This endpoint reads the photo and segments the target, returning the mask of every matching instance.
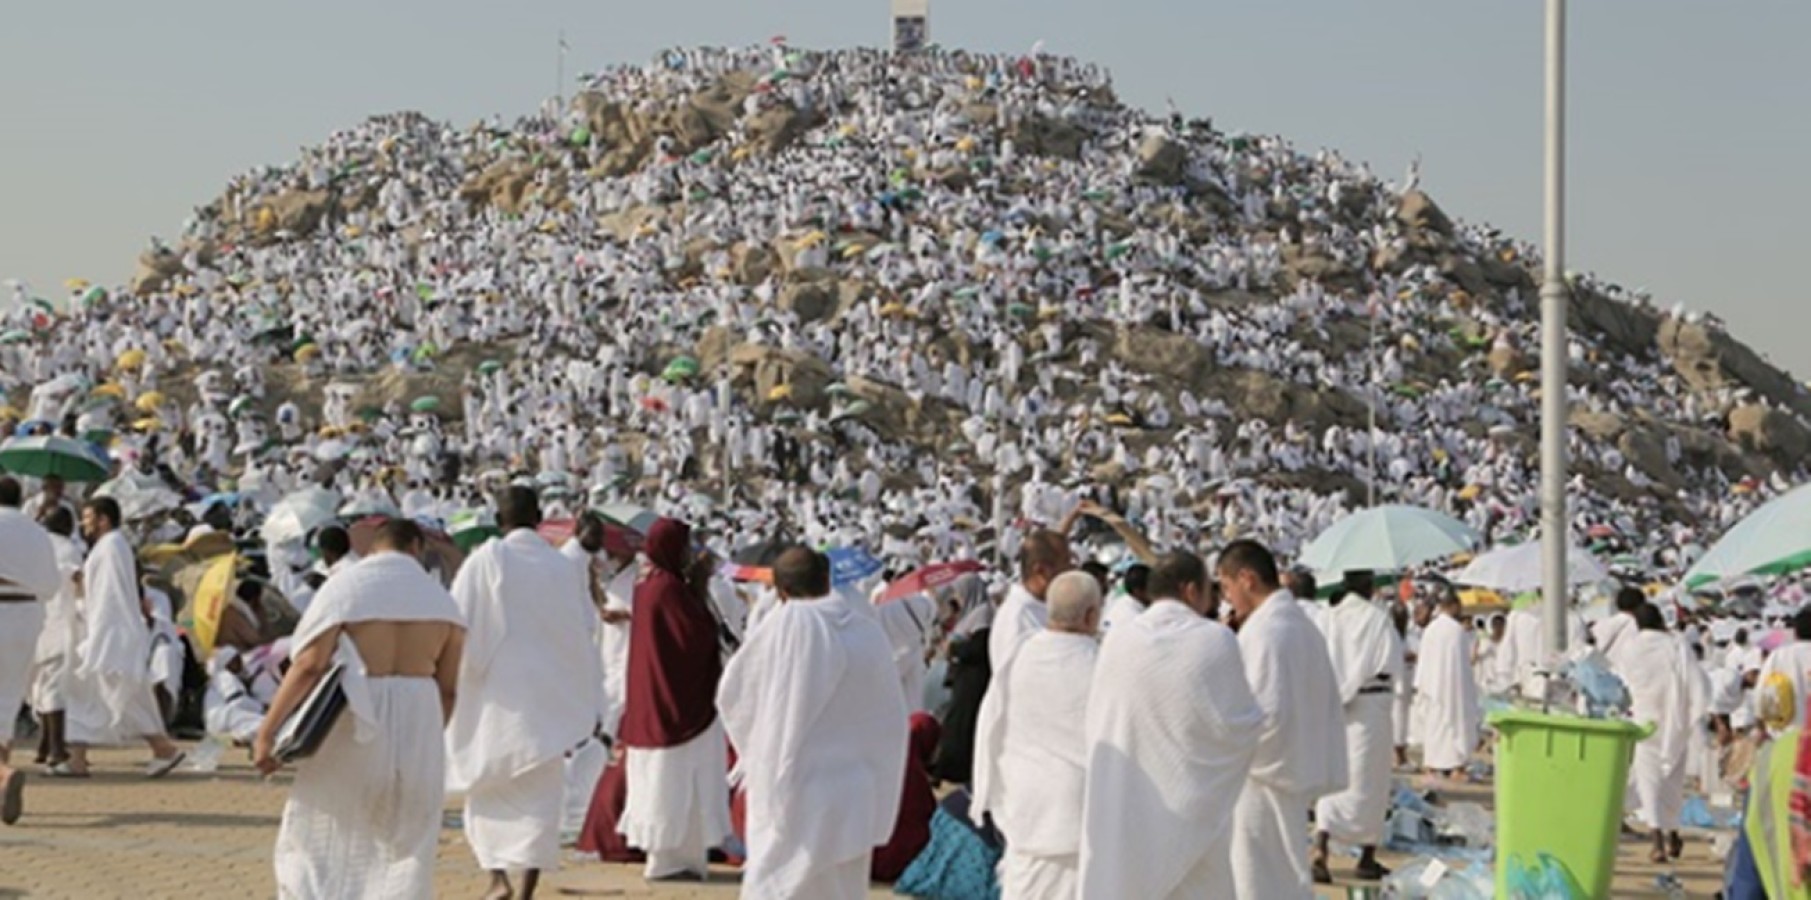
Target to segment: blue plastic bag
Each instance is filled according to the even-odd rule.
[[[995,872],[1001,854],[988,845],[974,829],[939,806],[931,820],[931,840],[895,882],[894,893],[926,900],[999,900],[1000,891]]]

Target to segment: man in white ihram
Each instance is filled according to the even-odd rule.
[[[1191,553],[1173,552],[1159,559],[1150,575],[1151,606],[1134,620],[1115,627],[1104,640],[1097,659],[1086,719],[1088,758],[1080,851],[1080,897],[1153,900],[1235,897],[1231,855],[1233,802],[1245,782],[1265,717],[1247,684],[1237,638],[1213,618],[1216,612],[1204,563]]]
[[[603,677],[594,639],[597,617],[581,572],[535,532],[541,514],[533,491],[512,486],[500,502],[499,521],[506,535],[479,548],[462,566],[451,590],[468,627],[459,681],[461,700],[447,723],[448,789],[466,794],[464,832],[481,867],[492,874],[489,898],[511,898],[509,870],[525,870],[522,897],[533,898],[541,870],[557,867],[564,791],[564,755],[597,729]]]
[[[1085,731],[1090,685],[1096,662],[1102,599],[1097,581],[1085,572],[1069,572],[1055,578],[1047,592],[1048,626],[1024,642],[1002,670],[995,672],[978,716],[974,794],[970,817],[990,812],[1008,847],[998,869],[1003,900],[1038,898],[1069,900],[1079,895],[1079,858],[1088,748]]]
[[[1466,779],[1465,768],[1478,741],[1482,717],[1475,677],[1471,664],[1474,636],[1459,620],[1463,610],[1456,594],[1448,590],[1441,598],[1436,616],[1428,623],[1421,640],[1414,685],[1422,738],[1424,768],[1461,781]]]
[[[1389,614],[1371,600],[1375,588],[1372,572],[1346,572],[1343,593],[1335,598],[1322,623],[1344,713],[1348,782],[1346,790],[1320,798],[1316,806],[1317,841],[1312,874],[1316,883],[1332,884],[1329,864],[1331,839],[1362,848],[1355,874],[1360,880],[1379,881],[1389,873],[1375,858],[1376,847],[1381,841],[1391,798],[1392,728],[1395,685],[1403,678],[1404,661],[1402,643]]]
[[[1043,598],[1052,580],[1073,567],[1070,547],[1065,536],[1051,531],[1036,531],[1026,536],[1020,550],[1020,581],[1012,585],[994,618],[988,641],[988,654],[991,667],[998,671],[1023,641],[1044,627],[1047,616]]]
[[[56,554],[48,534],[19,510],[21,488],[16,480],[0,476],[0,824],[13,825],[21,815],[25,773],[10,766],[10,749],[17,714],[30,682],[46,608],[61,587]]]
[[[1275,559],[1267,549],[1253,541],[1239,540],[1225,547],[1217,564],[1220,583],[1240,622],[1238,641],[1250,689],[1265,716],[1248,778],[1235,807],[1232,866],[1239,898],[1313,898],[1307,841],[1302,826],[1314,801],[1346,787],[1347,763],[1340,695],[1323,636],[1287,590],[1282,589]]]
[[[829,560],[808,548],[793,547],[776,559],[772,576],[782,604],[756,627],[725,670],[717,696],[725,730],[739,753],[738,766],[747,794],[748,863],[743,875],[741,897],[761,900],[865,898],[873,848],[889,840],[897,816],[907,752],[907,713],[888,640],[870,614],[854,609],[849,599],[831,590]]]

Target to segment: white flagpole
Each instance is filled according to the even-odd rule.
[[[1541,497],[1543,580],[1546,646],[1550,657],[1565,652],[1567,640],[1567,551],[1568,519],[1566,507],[1567,461],[1567,318],[1568,292],[1564,271],[1564,240],[1565,0],[1546,0],[1545,192],[1544,271],[1541,290],[1542,328],[1542,360]]]

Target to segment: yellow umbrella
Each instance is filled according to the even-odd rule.
[[[0,419],[16,419],[21,418],[21,414],[19,410],[9,405],[0,405]]]
[[[166,400],[165,395],[158,391],[153,390],[140,395],[135,402],[135,408],[142,412],[151,413],[158,409]]]
[[[748,158],[752,154],[753,150],[752,146],[745,144],[734,149],[731,154],[732,161],[742,161]]]
[[[879,310],[879,314],[883,316],[902,316],[906,311],[906,306],[900,302],[893,302],[883,305]]]
[[[860,256],[866,252],[866,248],[859,244],[851,244],[842,253],[843,258],[848,259],[854,258]]]
[[[1536,381],[1538,377],[1536,374],[1530,371],[1525,371],[1515,375],[1514,380],[1519,383],[1528,383]]]
[[[64,286],[71,291],[79,291],[87,289],[91,284],[88,280],[81,278],[70,278],[65,280]]]
[[[99,397],[103,396],[112,398],[118,400],[123,400],[125,396],[124,388],[120,385],[116,383],[103,383],[92,390],[92,395]]]
[[[955,149],[960,152],[967,153],[971,152],[976,148],[977,144],[976,140],[971,136],[965,135],[956,142]]]
[[[163,425],[162,421],[156,416],[148,416],[139,419],[133,423],[133,429],[143,432],[160,430]]]
[[[320,356],[321,350],[318,345],[310,343],[303,346],[297,349],[294,354],[294,360],[298,363],[306,363]]]
[[[768,401],[777,401],[790,398],[792,394],[792,389],[790,385],[786,384],[783,384],[774,386],[768,393]]]
[[[800,244],[807,247],[814,246],[827,240],[827,234],[823,231],[817,230],[808,233],[800,240]]]
[[[207,563],[188,607],[191,631],[204,658],[211,656],[218,633],[220,622],[232,592],[238,555],[229,553],[217,557]]]
[[[319,429],[319,436],[326,438],[332,438],[340,436],[343,433],[341,429],[335,426],[327,425]]]
[[[1482,492],[1482,486],[1477,484],[1469,484],[1462,489],[1458,494],[1459,499],[1468,501],[1475,500]]]
[[[129,370],[141,367],[146,361],[146,352],[140,349],[131,349],[120,354],[116,360],[116,368]]]
[[[345,237],[349,239],[356,239],[362,236],[363,232],[361,228],[355,225],[346,225],[343,231]]]

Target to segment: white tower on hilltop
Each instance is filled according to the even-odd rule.
[[[922,49],[929,44],[928,19],[930,0],[891,0],[893,50],[899,53],[915,52]]]

